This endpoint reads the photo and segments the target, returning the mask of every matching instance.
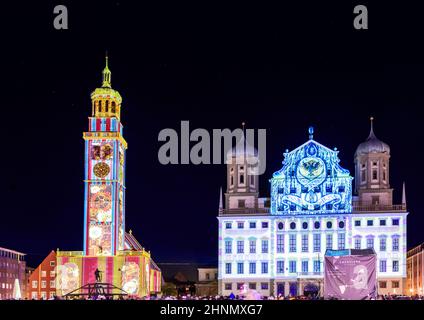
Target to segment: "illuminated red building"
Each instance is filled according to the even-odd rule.
[[[56,286],[55,282],[56,274],[55,270],[56,266],[56,253],[52,250],[46,258],[42,262],[32,273],[29,277],[27,296],[28,299],[45,300],[54,298],[56,295]]]

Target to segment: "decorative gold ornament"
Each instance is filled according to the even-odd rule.
[[[110,167],[104,162],[100,162],[95,165],[93,169],[94,173],[97,177],[103,178],[107,176],[108,175],[110,171]]]

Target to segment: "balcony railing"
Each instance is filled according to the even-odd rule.
[[[60,251],[58,249],[56,254],[58,257],[75,256],[81,256],[83,255],[83,251]]]
[[[224,214],[233,214],[237,215],[238,214],[266,214],[270,213],[270,208],[266,208],[262,207],[263,208],[256,207],[258,208],[241,208],[225,209],[221,212]]]
[[[355,204],[354,202],[353,207],[353,211],[356,212],[405,212],[406,210],[406,204],[395,205],[391,205],[371,204]]]

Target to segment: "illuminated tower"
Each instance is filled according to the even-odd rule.
[[[355,190],[358,195],[360,204],[363,205],[392,205],[393,200],[393,190],[390,186],[389,179],[389,171],[390,149],[389,145],[388,145],[377,138],[374,132],[373,125],[374,117],[370,118],[371,124],[370,133],[366,141],[360,144],[357,148],[355,155]]]
[[[84,256],[104,256],[115,255],[118,250],[124,250],[125,224],[125,153],[128,145],[123,137],[123,127],[120,121],[120,115],[122,99],[119,92],[111,88],[111,72],[108,67],[108,57],[106,57],[106,65],[103,71],[103,77],[102,86],[94,90],[91,95],[92,105],[92,114],[89,118],[89,131],[82,134],[85,141],[85,177],[84,182],[85,186],[84,205]]]

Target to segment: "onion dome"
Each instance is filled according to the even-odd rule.
[[[390,149],[389,145],[383,142],[376,137],[373,130],[373,122],[374,118],[372,117],[370,118],[371,124],[370,133],[366,141],[360,144],[359,145],[356,150],[356,155],[364,155],[372,153],[383,153],[390,154]]]

